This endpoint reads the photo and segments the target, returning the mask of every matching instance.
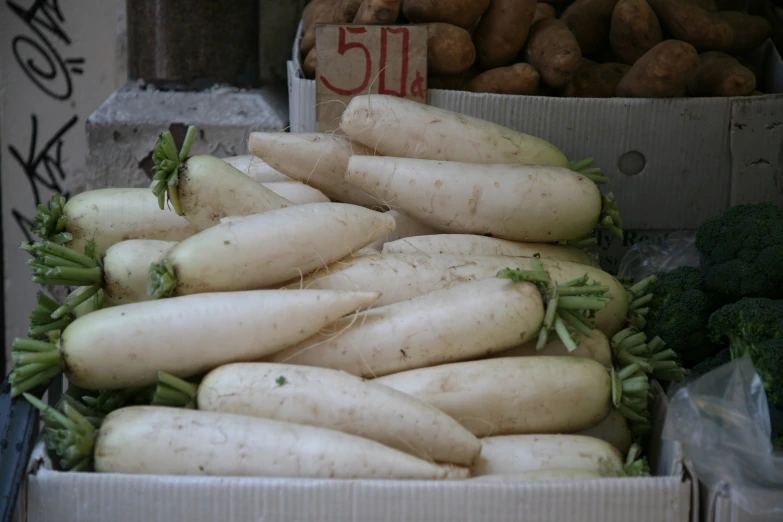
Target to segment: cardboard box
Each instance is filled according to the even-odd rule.
[[[590,99],[482,94],[431,89],[428,94],[428,104],[488,120],[545,139],[556,145],[571,159],[595,158],[596,162],[610,177],[610,189],[617,198],[626,230],[637,233],[696,229],[702,221],[738,203],[772,201],[783,204],[783,155],[779,152],[783,138],[783,94],[783,60],[769,40],[751,58],[765,71],[760,84],[769,95],[733,98],[640,99]],[[304,79],[298,50],[300,27],[288,67],[290,132],[315,132],[315,81]]]
[[[703,500],[702,519],[703,522],[779,522],[783,521],[783,515],[778,517],[768,516],[754,515],[742,509],[737,503],[732,501],[731,494],[731,489],[729,485],[714,488],[710,490],[701,482],[699,488],[700,496]]]
[[[591,480],[543,483],[486,483],[463,481],[314,480],[211,477],[183,477],[55,472],[39,443],[32,457],[27,482],[20,499],[20,510],[26,513],[26,522],[241,522],[252,521],[275,522],[689,522],[698,522],[698,496],[694,488],[696,481],[678,446],[660,438],[668,401],[661,392],[653,407],[655,429],[648,457],[657,477]]]

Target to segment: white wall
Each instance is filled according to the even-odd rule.
[[[30,281],[30,272],[26,263],[28,256],[17,247],[26,238],[27,220],[34,218],[37,203],[47,202],[54,193],[77,192],[84,188],[86,144],[85,123],[87,118],[126,78],[126,67],[124,35],[124,0],[9,0],[0,3],[0,153],[2,179],[2,211],[5,269],[5,345],[8,354],[13,337],[24,336],[38,287]]]

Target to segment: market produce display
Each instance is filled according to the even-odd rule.
[[[622,235],[622,221],[613,197],[598,190],[610,180],[590,160],[570,161],[552,143],[480,120],[396,98],[363,95],[351,102],[340,123],[346,135],[321,134],[251,133],[248,150],[260,160],[188,155],[195,131],[192,126],[178,151],[169,132],[162,133],[154,151],[154,183],[145,193],[152,206],[144,211],[155,227],[159,216],[187,223],[189,233],[166,239],[146,237],[147,225],[140,219],[120,237],[104,226],[82,227],[80,249],[71,242],[79,218],[59,195],[39,211],[38,241],[24,244],[36,282],[75,288],[63,304],[40,293],[27,337],[14,340],[12,392],[38,406],[47,425],[44,442],[58,470],[187,475],[456,480],[577,480],[650,474],[640,449],[650,431],[651,379],[680,380],[685,370],[661,338],[644,334],[642,322],[651,299],[649,281],[632,284],[602,271],[589,251],[596,227]],[[298,204],[272,196],[262,183],[311,184],[332,200]],[[27,392],[61,373],[71,384],[56,407],[47,406]],[[114,212],[115,199],[94,197],[90,215]],[[432,14],[424,3],[407,11],[424,19]],[[448,134],[423,132],[436,118]]]
[[[302,36],[299,47],[305,77],[314,78],[316,74],[315,28],[317,24],[425,24],[428,29],[428,84],[430,88],[497,94],[608,98],[615,97],[635,97],[652,98],[675,97],[750,96],[759,93],[760,81],[745,61],[748,54],[761,46],[771,34],[770,24],[762,17],[750,15],[733,5],[712,0],[555,0],[547,2],[532,0],[473,0],[461,2],[430,0],[316,0],[308,4],[302,19]]]

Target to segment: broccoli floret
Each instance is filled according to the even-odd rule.
[[[762,381],[770,405],[783,408],[783,300],[773,300],[765,298],[745,298],[736,302],[722,307],[712,314],[709,320],[710,331],[715,340],[725,339],[729,340],[732,359],[749,356],[753,362],[754,366]]]
[[[735,205],[719,216],[705,220],[697,231],[695,244],[700,256],[700,266],[702,270],[705,290],[716,295],[724,302],[731,302],[745,297],[783,298],[783,265],[780,261],[783,257],[783,208],[769,203]]]
[[[693,267],[680,267],[670,271],[657,274],[657,280],[649,286],[648,290],[652,295],[645,318],[644,332],[649,339],[660,337],[666,344],[668,348],[674,350],[680,358],[684,367],[689,368],[714,355],[720,350],[720,346],[712,342],[707,327],[707,322],[711,314],[717,307],[712,297],[702,290],[702,279],[700,269]]]
[[[715,355],[702,361],[694,366],[690,370],[693,375],[703,375],[731,361],[731,357],[730,350],[727,348],[720,351]]]

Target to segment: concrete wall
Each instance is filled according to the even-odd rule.
[[[19,243],[27,239],[28,221],[34,217],[37,203],[47,202],[53,193],[78,192],[84,188],[86,147],[85,124],[88,117],[125,79],[124,0],[9,0],[0,4],[0,169],[2,175],[2,212],[5,297],[5,347],[8,352],[13,338],[25,334],[38,287],[30,281],[30,271],[26,264],[28,256],[18,248]]]

